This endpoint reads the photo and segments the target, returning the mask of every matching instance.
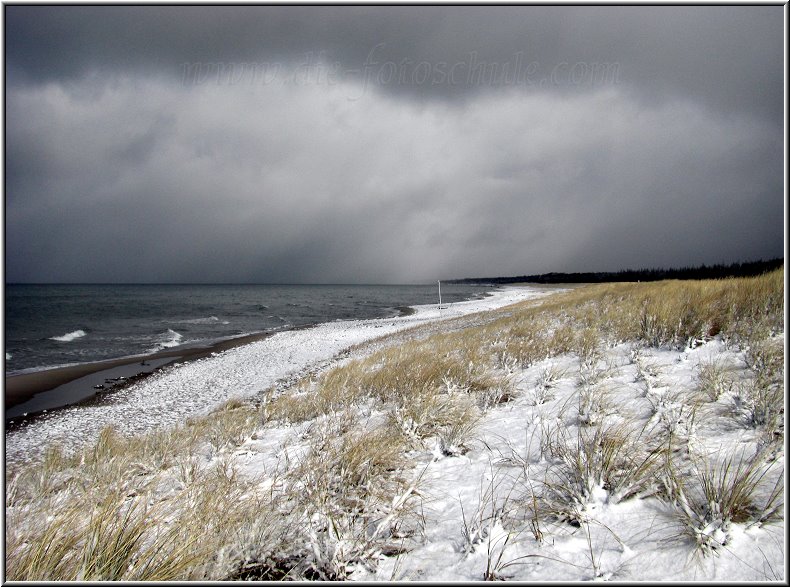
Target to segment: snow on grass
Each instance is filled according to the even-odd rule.
[[[783,581],[785,577],[784,510],[784,341],[781,271],[768,277],[720,282],[628,284],[586,288],[503,309],[461,325],[451,321],[383,339],[347,355],[328,369],[217,406],[209,413],[140,437],[102,430],[96,445],[72,456],[49,450],[40,464],[15,468],[7,491],[7,563],[10,578],[110,578],[120,567],[97,562],[122,560],[129,570],[124,578],[235,579],[315,579],[461,581],[504,579],[527,581]],[[149,504],[131,519],[132,542],[112,524],[85,527],[85,510],[123,519],[136,504]],[[58,544],[57,560],[44,554],[46,544]],[[182,544],[190,545],[190,558],[178,553]],[[705,301],[707,306],[693,307],[687,300]],[[122,545],[116,553],[101,544]]]
[[[579,581],[596,579],[637,580],[780,580],[784,575],[783,524],[732,523],[713,559],[703,557],[687,534],[676,510],[662,494],[661,471],[664,456],[658,453],[651,461],[633,451],[651,448],[648,436],[664,434],[663,427],[644,400],[644,387],[631,384],[639,377],[636,365],[623,363],[631,345],[625,344],[607,350],[604,356],[619,366],[601,382],[614,387],[609,423],[641,418],[640,425],[619,456],[620,477],[633,482],[622,487],[596,474],[601,470],[585,460],[597,451],[581,452],[580,462],[569,458],[578,447],[576,434],[588,429],[570,406],[579,388],[572,375],[556,379],[553,399],[535,405],[533,384],[549,366],[570,373],[578,370],[579,360],[567,355],[537,363],[523,373],[516,400],[487,411],[477,430],[475,448],[461,456],[446,458],[424,455],[424,460],[431,459],[425,478],[425,542],[397,559],[397,578],[408,580],[481,580],[485,578]],[[695,391],[694,366],[721,347],[720,341],[711,341],[710,345],[681,351],[643,350],[642,356],[664,367],[661,384],[690,395]],[[726,420],[692,431],[707,438],[698,444],[699,455],[715,457],[746,449],[747,453],[758,449],[758,433]],[[776,479],[783,480],[783,454],[769,466],[771,481],[763,485],[770,492]],[[357,573],[357,579],[388,579],[396,563],[390,560],[374,574]],[[548,431],[561,432],[555,443],[567,442],[561,455],[544,445]],[[587,437],[598,442],[590,447],[601,451],[601,438],[592,433]],[[706,406],[715,412],[722,406]]]

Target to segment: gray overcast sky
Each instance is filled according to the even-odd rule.
[[[382,6],[5,6],[5,11],[5,249],[7,282],[245,282],[399,283],[463,277],[725,263],[783,256],[783,54],[784,6],[560,6],[456,7]]]

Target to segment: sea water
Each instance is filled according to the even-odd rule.
[[[261,333],[338,320],[397,317],[409,306],[438,303],[438,285],[37,285],[7,284],[5,288],[5,375],[61,366],[151,353],[170,348],[200,346],[246,334]],[[491,287],[441,284],[442,304],[483,297]]]

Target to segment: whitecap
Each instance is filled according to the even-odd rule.
[[[180,345],[183,337],[181,334],[171,329],[168,329],[167,333],[162,334],[160,338],[165,338],[165,340],[160,340],[155,347],[154,347],[148,352],[156,352],[168,348]]]
[[[9,353],[5,353],[5,358],[6,360],[10,360],[12,357],[13,356]]]
[[[182,324],[209,324],[219,322],[219,318],[212,315],[212,316],[200,318],[182,320],[175,322]]]
[[[86,336],[86,332],[82,329],[70,332],[61,336],[55,336],[49,339],[62,342],[70,342],[78,338]]]

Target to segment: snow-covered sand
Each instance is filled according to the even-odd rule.
[[[418,482],[421,521],[419,535],[402,554],[380,558],[374,571],[358,565],[348,578],[360,581],[480,581],[488,569],[495,577],[506,580],[579,582],[592,580],[685,582],[782,581],[785,576],[785,549],[784,522],[765,524],[733,524],[727,531],[726,541],[704,557],[685,533],[671,505],[655,497],[619,499],[599,486],[581,510],[582,524],[542,521],[537,529],[540,541],[524,521],[518,531],[506,531],[503,522],[510,516],[524,515],[531,487],[537,491],[558,462],[545,453],[545,433],[560,430],[572,444],[580,428],[575,408],[578,395],[579,358],[571,353],[542,361],[515,373],[515,399],[487,410],[466,443],[466,452],[450,455],[442,452],[437,439],[409,455],[414,467],[405,476]],[[626,343],[607,349],[598,367],[603,387],[610,390],[605,410],[612,420],[636,418],[646,422],[646,436],[671,423],[676,426],[680,447],[718,462],[730,455],[749,457],[760,447],[760,430],[739,424],[729,409],[733,398],[725,394],[717,401],[700,407],[693,425],[672,400],[697,391],[699,365],[717,361],[738,373],[744,369],[743,353],[729,348],[718,338],[697,347],[680,350],[645,348],[635,361],[634,345]],[[300,424],[268,425],[234,451],[232,465],[242,474],[257,479],[278,468],[284,458],[296,462],[308,452],[310,422]],[[766,486],[784,482],[784,452],[779,449],[766,475]],[[548,389],[540,387],[548,368],[556,375]],[[368,422],[382,415],[366,411]]]
[[[54,442],[68,451],[95,439],[104,427],[111,424],[121,433],[138,433],[183,422],[186,418],[206,413],[229,399],[253,396],[284,378],[292,378],[303,372],[327,366],[338,354],[354,345],[415,326],[497,308],[528,299],[546,296],[551,290],[527,287],[508,287],[494,291],[492,295],[482,299],[443,305],[441,311],[436,305],[416,306],[414,314],[388,319],[328,322],[309,329],[279,332],[261,341],[231,349],[206,358],[165,368],[137,384],[113,394],[113,401],[98,405],[70,407],[54,412],[24,428],[7,433],[5,437],[7,463],[29,461]]]
[[[562,410],[577,395],[578,358],[568,355],[537,363],[517,375],[517,399],[487,411],[470,440],[468,453],[447,458],[436,449],[416,461],[414,471],[424,471],[420,484],[423,488],[424,537],[418,546],[396,558],[387,557],[373,574],[360,569],[352,577],[357,580],[480,581],[488,568],[499,578],[522,581],[673,581],[779,581],[785,577],[785,523],[761,526],[736,525],[730,529],[731,538],[714,554],[703,557],[683,535],[670,507],[657,499],[628,499],[618,503],[602,489],[582,510],[587,523],[577,527],[561,522],[539,527],[544,539],[538,542],[530,529],[507,533],[500,519],[519,509],[516,505],[532,485],[536,491],[555,461],[541,453],[541,433],[551,427],[561,426],[573,443],[578,428]],[[658,393],[694,391],[698,366],[713,360],[742,367],[742,353],[732,352],[718,339],[692,350],[645,349],[641,358],[657,375],[652,388]],[[752,455],[758,442],[759,431],[734,424],[724,398],[698,413],[699,420],[687,440],[694,451],[717,460],[728,454]],[[623,344],[606,351],[607,384],[612,391],[608,413],[613,417],[650,412],[645,396],[646,384],[631,357],[632,344]],[[554,382],[545,403],[536,404],[540,378],[547,367],[562,375]],[[771,480],[784,478],[784,453],[778,454],[768,475]],[[660,428],[660,411],[648,421]],[[667,401],[664,408],[670,412],[673,406]]]

